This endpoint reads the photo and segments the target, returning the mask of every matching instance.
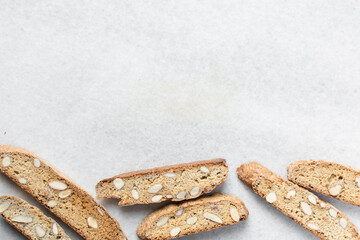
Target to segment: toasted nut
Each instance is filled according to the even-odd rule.
[[[120,190],[122,187],[123,189],[123,187],[125,183],[122,179],[118,178],[116,178],[113,182],[114,185],[116,189]]]
[[[147,192],[152,194],[155,193],[159,192],[163,187],[161,184],[156,184],[152,186],[147,190]]]
[[[162,195],[156,195],[152,197],[152,202],[160,202],[162,198]]]
[[[168,221],[169,220],[169,216],[165,216],[161,218],[160,218],[156,224],[156,226],[161,226],[165,225]]]
[[[8,209],[10,207],[11,203],[12,202],[6,201],[4,201],[4,202],[0,204],[0,213],[2,213]]]
[[[53,234],[57,236],[59,234],[58,227],[56,223],[53,223],[52,228],[52,230]]]
[[[310,229],[315,230],[320,230],[319,226],[316,224],[312,223],[308,223],[307,225]]]
[[[24,184],[28,183],[27,182],[27,180],[25,178],[21,177],[18,179],[19,183]]]
[[[178,193],[176,197],[177,197],[177,199],[181,200],[185,199],[186,195],[186,192],[184,191],[179,193]]]
[[[49,184],[50,187],[56,190],[65,190],[67,187],[68,186],[64,183],[57,181],[51,181]]]
[[[47,202],[47,206],[51,208],[52,208],[58,205],[58,202],[54,200],[49,200],[51,201]]]
[[[176,177],[176,174],[174,173],[165,173],[164,175],[165,177],[174,178]]]
[[[336,218],[337,217],[337,213],[336,210],[335,210],[332,208],[330,208],[329,211],[330,216],[333,216],[331,217]]]
[[[269,193],[266,197],[266,201],[270,203],[272,203],[276,201],[277,200],[277,196],[275,191],[273,191]]]
[[[181,208],[176,212],[177,217],[178,216],[182,215],[182,214],[184,210],[185,209]]]
[[[288,199],[290,199],[294,197],[295,197],[296,193],[296,190],[292,189],[293,190],[288,191],[285,197]]]
[[[3,167],[7,167],[11,165],[11,161],[10,157],[6,156],[5,156],[2,161],[2,163]]]
[[[200,166],[200,171],[204,173],[208,173],[206,174],[210,173],[210,171],[207,167],[203,166],[201,168]]]
[[[221,224],[222,223],[223,223],[222,219],[218,216],[212,213],[206,212],[202,215],[205,217],[205,218],[210,220]]]
[[[34,220],[31,217],[22,215],[16,215],[18,216],[14,216],[11,220],[18,223],[30,223]]]
[[[323,208],[325,208],[327,206],[326,203],[325,203],[321,201],[320,203],[320,207]]]
[[[230,205],[230,215],[233,220],[237,222],[240,220],[240,216],[238,211],[236,207],[234,205]]]
[[[96,228],[94,229],[98,228],[98,224],[96,219],[90,216],[90,218],[89,216],[87,220],[89,227],[94,228]]]
[[[34,167],[35,166],[37,168],[39,168],[41,164],[40,160],[36,158],[33,160]]]
[[[340,194],[343,189],[344,185],[342,182],[335,182],[331,184],[328,187],[329,194],[332,196],[336,196]]]
[[[200,194],[200,187],[195,187],[190,190],[190,195],[192,196],[196,196]]]
[[[133,189],[131,192],[133,198],[137,200],[138,198],[139,200],[139,194],[137,190]]]
[[[166,198],[171,199],[169,198],[173,198],[173,195],[166,195]]]
[[[46,233],[44,229],[38,225],[35,227],[36,235],[41,238],[45,236]]]
[[[72,191],[71,189],[67,189],[67,190],[62,191],[59,193],[59,197],[62,198],[62,199],[67,197],[71,195]]]
[[[345,218],[341,218],[339,221],[340,226],[345,229],[347,227],[348,223],[346,219]]]
[[[308,198],[309,202],[315,205],[317,204],[317,200],[316,197],[315,197],[312,195],[308,195]]]
[[[300,207],[303,212],[308,215],[312,215],[312,210],[309,204],[308,204],[304,202],[300,202]]]
[[[97,207],[97,209],[100,214],[100,215],[104,216],[104,211],[99,207]]]
[[[172,228],[170,231],[171,238],[172,237],[173,237],[177,236],[180,232],[181,231],[180,227],[174,227],[176,228]]]
[[[198,219],[198,217],[197,216],[193,216],[193,217],[188,218],[186,221],[188,225],[192,225],[196,223]]]

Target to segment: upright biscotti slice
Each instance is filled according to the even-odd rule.
[[[252,162],[246,164],[240,165],[237,171],[238,177],[248,185],[259,195],[276,208],[321,239],[333,240],[346,239],[360,239],[360,237],[357,229],[343,213],[330,204],[321,200],[316,196],[310,192],[287,180],[283,179],[258,163]]]
[[[121,229],[117,221],[109,215],[109,213],[100,205],[95,200],[92,196],[61,173],[34,154],[26,150],[10,146],[2,145],[0,148],[0,170],[23,189],[32,195],[42,204],[77,232],[85,239],[90,240],[97,240],[101,239],[114,240],[127,239]]]
[[[188,199],[196,198],[203,194],[211,191],[226,180],[228,169],[225,159],[212,159],[214,160],[199,161],[190,163],[174,165],[121,174],[111,178],[100,181],[96,186],[97,199],[110,198],[120,198],[119,205],[127,205],[142,204],[157,203],[168,200],[175,201],[180,201]]]
[[[27,202],[18,197],[12,196],[0,196],[0,213],[7,222],[14,227],[29,239],[34,240],[42,239],[53,240],[69,240],[70,238],[66,235],[64,231],[53,219],[48,217],[39,209],[31,205]]]
[[[332,162],[307,160],[309,161],[299,161],[291,164],[288,168],[288,179],[297,184],[304,187],[323,194],[360,207],[360,171],[354,168]]]
[[[209,197],[204,197],[194,200],[187,201],[178,205],[176,204],[171,204],[152,213],[145,218],[137,229],[137,234],[141,239],[152,240],[156,240],[171,239],[210,230],[229,225],[235,224],[241,220],[245,220],[248,216],[248,211],[243,203],[240,199],[232,195],[216,194]]]

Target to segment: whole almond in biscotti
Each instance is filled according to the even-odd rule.
[[[228,172],[228,168],[224,159],[215,159],[211,160],[201,161],[162,167],[121,174],[101,181],[96,186],[97,199],[112,198],[120,198],[119,205],[149,204],[162,202],[168,200],[175,201],[179,201],[196,198],[215,189],[215,188],[226,180]]]
[[[307,161],[299,161],[291,164],[288,168],[288,179],[293,182],[305,188],[307,188],[320,193],[357,206],[360,206],[360,170],[333,162],[309,160]]]
[[[81,235],[84,239],[91,240],[119,240],[127,239],[120,227],[118,223],[102,206],[98,204],[92,196],[61,173],[33,153],[23,149],[4,145],[0,145],[0,170],[7,176],[22,188],[29,193],[44,206]],[[37,232],[42,235],[44,229],[38,227]],[[26,183],[19,181],[19,177],[26,179]]]
[[[346,215],[334,207],[330,204],[319,199],[313,194],[307,190],[287,180],[283,179],[260,164],[252,161],[251,163],[243,164],[238,167],[237,172],[240,179],[253,189],[253,191],[259,195],[273,206],[321,239],[332,240],[347,239],[351,240],[360,239],[359,232],[346,216]]]
[[[70,238],[66,235],[64,231],[53,219],[48,217],[39,209],[31,205],[27,202],[17,197],[13,196],[0,196],[0,213],[7,222],[14,227],[29,239],[34,240],[42,239],[51,240],[69,240]],[[53,230],[55,227],[56,231]]]
[[[137,234],[141,239],[152,240],[161,240],[177,238],[183,236],[211,230],[221,227],[234,224],[247,218],[248,212],[244,204],[240,199],[232,195],[216,194],[209,197],[202,197],[198,199],[186,201],[180,204],[170,204],[148,215],[141,223],[137,230]]]

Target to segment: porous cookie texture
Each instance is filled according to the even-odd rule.
[[[110,216],[108,212],[100,205],[98,204],[92,196],[65,176],[33,153],[20,148],[4,145],[0,145],[0,170],[23,189],[35,197],[41,204],[47,208],[77,232],[85,239],[90,240],[119,240],[127,239],[116,220]]]
[[[137,234],[141,239],[154,240],[172,239],[187,235],[193,234],[214,229],[225,226],[235,224],[241,220],[245,220],[248,216],[248,211],[243,203],[240,199],[232,195],[216,194],[209,197],[204,197],[194,200],[187,201],[180,204],[171,204],[152,213],[145,218],[137,229]]]
[[[205,193],[210,192],[226,180],[228,173],[228,167],[225,159],[215,159],[162,167],[121,174],[101,181],[96,186],[97,199],[110,198],[120,198],[119,205],[149,204],[162,202],[168,200],[175,201],[179,201],[196,198]]]
[[[260,196],[279,210],[305,228],[321,239],[333,240],[344,239],[360,239],[360,237],[357,229],[343,213],[330,204],[321,200],[316,196],[307,190],[287,180],[283,179],[263,166],[256,162],[253,162],[241,165],[237,168],[238,177],[252,188]]]
[[[293,182],[301,186],[348,203],[352,204],[356,206],[360,206],[360,171],[354,168],[332,162],[308,160],[306,161],[298,161],[288,166],[288,179]]]
[[[63,229],[52,219],[44,215],[41,210],[31,205],[25,201],[17,197],[13,196],[0,196],[0,213],[7,222],[19,231],[25,236],[29,239],[34,240],[44,239],[51,240],[68,240],[70,239],[65,233]]]

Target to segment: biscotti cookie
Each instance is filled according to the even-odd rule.
[[[288,179],[296,184],[320,193],[360,207],[360,171],[354,168],[332,162],[322,161],[316,161],[310,160],[308,161],[299,161],[291,164],[288,168]]]
[[[157,168],[126,173],[100,181],[96,186],[97,199],[110,198],[120,198],[119,205],[127,205],[142,204],[157,203],[168,200],[175,201],[180,201],[188,199],[196,198],[203,194],[211,191],[227,179],[228,169],[225,159],[212,159],[214,160],[199,161],[190,163],[174,165]]]
[[[333,240],[346,239],[360,239],[360,237],[357,229],[343,213],[330,204],[321,200],[316,196],[307,190],[287,180],[283,179],[258,163],[252,162],[246,164],[240,165],[237,171],[238,177],[248,185],[259,195],[264,199],[286,215],[311,232],[321,239]]]
[[[0,170],[23,189],[32,195],[43,205],[81,235],[84,239],[91,240],[97,240],[101,239],[114,240],[127,239],[121,229],[117,221],[109,215],[109,213],[100,205],[95,200],[92,196],[61,173],[34,154],[26,150],[10,146],[0,145]]]
[[[44,215],[41,210],[31,205],[27,202],[17,197],[13,196],[0,196],[0,213],[7,222],[19,231],[25,236],[29,239],[34,240],[42,239],[55,240],[68,240],[70,239],[65,233],[63,229],[52,219]]]
[[[238,197],[231,195],[217,194],[209,197],[204,197],[194,200],[187,201],[180,204],[170,204],[152,213],[145,218],[137,229],[137,234],[141,239],[152,240],[161,240],[177,238],[183,236],[210,230],[229,225],[235,224],[240,221],[246,219],[248,215],[248,211],[242,201]]]

